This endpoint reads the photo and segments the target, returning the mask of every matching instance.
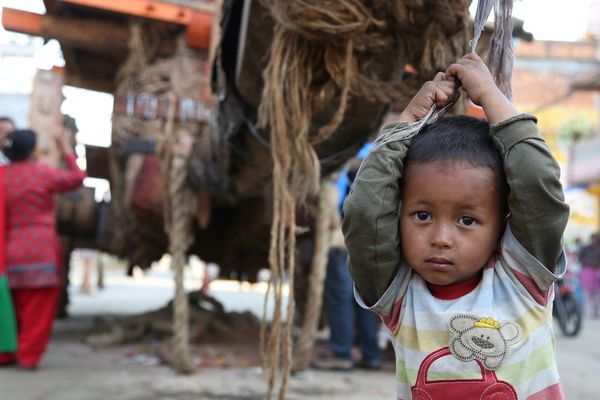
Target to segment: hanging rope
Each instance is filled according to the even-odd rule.
[[[427,5],[421,0],[406,0],[407,8],[396,7],[400,1],[373,0],[368,7],[362,0],[342,0],[325,3],[319,0],[261,0],[276,22],[268,63],[263,74],[264,88],[258,114],[258,127],[269,130],[273,165],[273,220],[269,258],[271,274],[264,310],[272,291],[274,299],[274,308],[270,330],[261,329],[261,351],[263,367],[268,376],[268,396],[270,397],[278,380],[279,370],[283,369],[279,390],[279,399],[284,399],[291,365],[291,329],[293,318],[293,301],[296,236],[295,207],[310,195],[317,195],[320,178],[320,168],[313,145],[327,139],[343,121],[350,95],[367,98],[372,101],[403,104],[420,85],[419,79],[396,82],[382,82],[376,79],[377,72],[369,69],[369,59],[391,52],[401,56],[418,68],[420,73],[430,77],[430,69],[441,69],[439,57],[457,58],[466,48],[466,31],[469,0],[448,0]],[[332,102],[338,106],[327,125],[311,133],[311,121],[315,112]],[[409,19],[414,27],[411,39],[421,40],[426,29],[425,44],[402,48],[402,38],[408,34],[397,21]],[[289,291],[286,321],[282,327],[282,294],[286,270],[289,277]],[[437,19],[430,17],[433,6]]]
[[[510,81],[507,83],[503,81],[506,77],[510,80],[510,73],[505,72],[507,67],[501,63],[508,57],[510,60],[508,67],[512,69],[512,41],[506,44],[509,48],[505,50],[501,50],[507,38],[512,38],[512,0],[501,0],[503,5],[496,7],[496,13],[497,23],[499,27],[494,33],[492,40],[496,47],[493,51],[495,55],[495,62],[501,65],[492,67],[492,70],[501,75],[500,79],[503,84],[502,89],[509,91],[504,93],[510,97]],[[375,141],[369,152],[377,151],[382,146],[387,143],[411,138],[417,135],[425,125],[434,123],[445,114],[448,108],[452,107],[455,103],[451,103],[438,110],[434,104],[425,117],[417,121],[409,123],[398,123],[386,126],[379,137]],[[473,38],[469,43],[469,53],[475,52],[477,44],[489,15],[497,0],[480,0],[478,3],[476,13],[473,24]],[[511,8],[510,10],[506,10],[507,6]],[[456,83],[460,86],[460,81]],[[511,18],[509,22],[507,18]]]
[[[172,35],[172,31],[166,32],[158,25],[136,21],[131,24],[130,51],[127,59],[120,68],[117,79],[119,94],[147,94],[153,96],[164,96],[169,93],[169,108],[165,124],[159,119],[141,119],[134,116],[115,115],[113,122],[113,148],[111,162],[111,175],[115,181],[113,201],[119,203],[114,209],[118,210],[118,220],[122,226],[117,231],[121,235],[113,235],[121,244],[134,243],[134,249],[126,253],[131,259],[152,258],[155,253],[161,255],[164,250],[159,244],[163,238],[154,239],[136,219],[131,217],[125,200],[127,191],[131,189],[139,168],[132,168],[136,164],[141,165],[141,156],[129,156],[119,151],[125,138],[138,137],[157,140],[157,155],[161,164],[164,199],[163,217],[165,230],[169,238],[168,251],[171,256],[171,266],[174,272],[175,296],[173,303],[173,333],[174,365],[179,372],[188,373],[195,369],[189,354],[188,341],[189,330],[188,301],[184,286],[184,270],[187,258],[187,252],[194,238],[194,216],[196,208],[196,197],[186,181],[188,161],[192,142],[201,128],[195,123],[175,122],[177,98],[187,98],[199,93],[206,75],[202,69],[204,57],[198,52],[187,47],[184,35],[178,36],[174,57],[157,57],[158,51]],[[136,252],[142,254],[138,258]]]
[[[512,16],[513,0],[499,0],[495,7],[495,26],[494,33],[491,40],[488,61],[490,68],[492,74],[495,78],[496,83],[499,88],[506,96],[510,101],[512,97],[511,80],[513,64],[513,41],[512,34],[514,25],[514,21]]]
[[[186,183],[186,172],[185,168],[191,145],[191,137],[185,135],[185,131],[181,130],[174,131],[174,122],[176,103],[176,98],[172,93],[164,134],[160,143],[158,152],[163,168],[163,176],[169,177],[165,182],[167,196],[164,209],[165,221],[165,229],[169,237],[169,253],[171,257],[171,267],[175,274],[175,298],[173,304],[173,330],[174,364],[179,373],[191,373],[195,369],[189,353],[189,329],[188,300],[184,285],[184,270],[186,263],[187,251],[193,240],[193,216],[196,202],[195,197]]]
[[[299,371],[309,369],[319,319],[321,314],[323,295],[323,288],[326,275],[326,270],[331,240],[331,231],[333,226],[340,228],[337,206],[339,195],[337,188],[330,183],[322,183],[318,199],[317,209],[313,216],[316,220],[315,235],[314,239],[315,243],[308,283],[307,303],[303,323],[298,341],[295,346],[294,363],[294,370]],[[334,219],[338,219],[337,225]]]
[[[275,306],[269,332],[261,329],[261,350],[263,366],[268,376],[268,397],[272,394],[277,380],[283,352],[282,375],[278,399],[284,399],[290,368],[291,343],[290,334],[293,306],[293,286],[296,226],[295,213],[296,205],[318,192],[320,168],[313,145],[325,140],[338,128],[344,117],[350,96],[358,96],[377,102],[403,104],[416,92],[423,82],[465,53],[469,37],[468,8],[471,0],[444,0],[433,2],[418,0],[373,0],[367,3],[361,0],[342,0],[326,2],[319,0],[261,0],[276,22],[267,66],[263,74],[264,86],[258,113],[258,127],[269,130],[273,165],[273,220],[269,258],[271,274],[264,310],[272,290]],[[377,72],[369,69],[371,58],[391,52],[418,70],[412,79],[398,82],[383,82],[376,79]],[[337,109],[328,123],[318,130],[311,131],[312,116],[330,103],[337,104]],[[290,290],[286,325],[282,328],[282,289],[287,269]],[[409,134],[415,134],[426,123],[434,121],[445,111],[432,109],[426,118],[409,127]],[[485,6],[488,11],[480,11],[475,23],[483,25],[495,1],[480,0],[478,7]],[[391,128],[380,142],[407,134]],[[481,31],[477,26],[470,45],[474,49]],[[502,7],[510,6],[507,0]]]

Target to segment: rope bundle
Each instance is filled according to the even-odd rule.
[[[269,129],[273,162],[273,193],[274,205],[270,252],[271,282],[275,295],[275,308],[268,342],[264,346],[265,332],[261,332],[264,368],[268,374],[268,398],[274,389],[282,352],[284,352],[283,372],[278,399],[284,399],[291,365],[291,333],[296,224],[295,213],[296,205],[317,192],[320,176],[318,159],[312,146],[328,138],[342,122],[350,95],[360,96],[376,102],[404,104],[423,82],[466,53],[469,36],[468,12],[469,0],[411,0],[399,1],[373,0],[367,5],[361,0],[344,0],[323,2],[318,0],[260,0],[276,21],[268,66],[263,73],[264,85],[258,119],[259,127]],[[493,72],[501,89],[510,97],[510,72],[512,68],[512,0],[500,0],[501,5],[496,5],[496,28],[490,52]],[[383,82],[378,80],[372,59],[386,52],[392,52],[417,69],[415,76],[402,82]],[[475,29],[470,51],[474,51],[482,29],[496,0],[481,0],[475,20]],[[333,101],[337,101],[337,109],[327,124],[317,130],[311,129],[312,115]],[[285,331],[281,327],[282,284],[286,266],[290,277],[290,290]],[[409,134],[415,134],[425,123],[434,121],[445,111],[432,109],[428,116],[416,123]],[[392,129],[380,140],[392,140],[392,135],[405,135]]]
[[[473,24],[473,37],[469,44],[469,53],[475,52],[480,37],[492,8],[495,8],[496,20],[495,19],[496,28],[491,41],[490,57],[493,64],[491,70],[496,79],[496,83],[509,99],[511,98],[510,78],[512,69],[512,31],[513,27],[512,14],[512,0],[479,0]],[[370,152],[376,151],[382,146],[387,143],[411,138],[417,135],[425,125],[429,125],[434,123],[445,114],[446,110],[452,107],[455,103],[450,103],[438,110],[434,104],[429,112],[420,120],[409,123],[396,123],[385,126],[371,148]]]
[[[293,279],[295,266],[296,228],[295,205],[319,191],[320,167],[313,145],[327,139],[342,122],[351,95],[363,97],[376,102],[404,104],[424,81],[464,53],[467,43],[468,0],[448,0],[440,1],[410,0],[402,1],[374,0],[368,3],[358,0],[321,1],[317,0],[261,0],[276,22],[269,61],[263,75],[264,85],[258,118],[259,127],[269,130],[273,163],[273,218],[269,259],[271,271],[270,290],[274,291],[275,307],[268,339],[263,328],[261,336],[263,366],[268,374],[268,396],[274,389],[283,353],[283,372],[278,398],[284,399],[291,366],[291,326],[293,318]],[[395,82],[383,82],[377,79],[381,66],[372,60],[387,53],[398,54],[400,58],[416,67],[418,73],[412,80]],[[337,103],[337,109],[327,124],[317,130],[310,128],[313,115],[331,102]],[[282,289],[286,268],[290,279],[286,327],[282,328]]]
[[[186,180],[190,151],[202,128],[195,123],[175,122],[176,99],[197,96],[206,78],[201,67],[206,55],[188,48],[183,37],[179,36],[174,56],[159,59],[158,50],[162,40],[171,36],[161,34],[154,25],[145,26],[134,22],[131,26],[130,51],[129,56],[118,74],[118,91],[122,93],[148,94],[156,96],[170,96],[170,105],[166,122],[158,119],[142,120],[136,117],[115,115],[113,122],[113,144],[117,150],[128,137],[141,137],[157,140],[157,155],[161,164],[164,189],[164,206],[163,215],[165,230],[168,236],[168,251],[172,257],[171,266],[175,273],[175,298],[173,304],[173,361],[177,370],[182,373],[191,373],[194,368],[188,348],[189,334],[188,300],[183,283],[183,274],[187,259],[187,252],[194,239],[194,222],[197,197]],[[118,154],[111,161],[111,174],[118,184],[113,199],[121,223],[119,227],[120,240],[131,243],[143,252],[162,252],[157,240],[144,240],[130,233],[145,231],[139,220],[132,217],[125,200],[127,191],[131,191],[133,182],[139,168],[131,168],[135,157],[129,157],[125,154]],[[123,174],[130,177],[126,181],[122,179]]]

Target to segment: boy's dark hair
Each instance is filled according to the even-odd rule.
[[[17,162],[26,160],[30,157],[34,150],[36,145],[36,133],[30,130],[15,130],[9,134],[4,152],[4,153],[9,160],[13,162]]]
[[[4,116],[0,116],[0,122],[10,122],[14,127],[15,123],[14,120],[9,117]]]
[[[442,164],[463,161],[475,167],[487,167],[491,169],[499,180],[505,201],[508,195],[508,188],[505,176],[502,156],[494,144],[489,133],[490,127],[488,121],[466,116],[450,116],[441,119],[423,129],[412,141],[407,154],[405,170],[410,168],[411,164],[422,162],[438,162]]]

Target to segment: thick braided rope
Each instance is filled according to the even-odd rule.
[[[185,157],[176,155],[172,157],[169,178],[169,195],[171,207],[171,223],[169,231],[169,252],[172,258],[171,265],[175,273],[175,296],[173,309],[174,345],[174,360],[176,369],[182,373],[188,373],[194,370],[189,351],[189,331],[188,300],[184,285],[184,268],[186,264],[186,257],[187,251],[192,242],[193,234],[189,206],[191,201],[185,181]]]
[[[296,371],[301,371],[309,368],[322,307],[323,293],[328,257],[331,241],[331,228],[334,218],[340,218],[337,214],[337,190],[331,184],[323,183],[319,192],[317,213],[314,217],[316,221],[315,236],[315,244],[308,284],[308,290],[305,316],[298,341],[295,346],[294,367]]]
[[[174,132],[175,102],[171,95],[171,103],[165,128],[165,134],[159,148],[162,164],[168,178],[167,184],[167,198],[165,204],[165,225],[169,240],[169,253],[171,257],[171,267],[174,271],[175,297],[173,304],[173,332],[174,360],[175,367],[179,373],[190,373],[195,369],[189,353],[189,327],[188,300],[184,285],[184,270],[186,263],[187,250],[193,241],[193,228],[191,216],[195,202],[186,183],[185,165],[187,161],[185,155],[180,152],[173,151],[174,147],[181,138],[180,131]]]
[[[175,296],[173,303],[173,329],[174,365],[180,373],[190,373],[193,369],[188,347],[189,337],[188,299],[184,287],[184,268],[186,264],[187,252],[193,240],[193,215],[197,200],[185,182],[188,153],[177,150],[179,143],[188,137],[190,126],[175,130],[176,94],[185,97],[187,93],[194,93],[199,85],[198,70],[195,62],[196,56],[185,46],[183,37],[178,37],[178,47],[175,60],[167,59],[155,60],[153,56],[161,42],[157,34],[140,23],[133,23],[131,27],[130,53],[128,59],[122,66],[118,75],[119,88],[122,93],[131,91],[159,95],[172,91],[167,119],[164,127],[159,120],[143,121],[132,117],[116,116],[113,125],[113,145],[118,149],[124,138],[129,136],[157,138],[157,155],[161,163],[164,199],[164,228],[169,237],[169,252],[172,258],[171,265],[174,272]],[[119,221],[124,223],[125,227],[116,231],[129,235],[136,234],[140,230],[131,228],[129,222],[124,203],[116,207],[110,207],[119,211]],[[113,157],[110,164],[111,174],[117,181],[116,187],[121,194],[127,189],[121,172],[117,158]],[[114,195],[113,200],[123,202],[124,195]]]

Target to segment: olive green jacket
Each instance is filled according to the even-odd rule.
[[[399,227],[400,190],[404,161],[410,140],[389,143],[372,152],[364,162],[344,203],[343,231],[349,255],[348,265],[357,290],[368,305],[374,304],[383,294],[397,273],[402,261]],[[521,114],[490,127],[490,131],[493,141],[502,155],[506,177],[510,190],[508,198],[509,214],[508,223],[516,239],[551,272],[555,272],[556,264],[562,252],[562,237],[569,214],[559,179],[560,169],[538,131],[535,116]]]

